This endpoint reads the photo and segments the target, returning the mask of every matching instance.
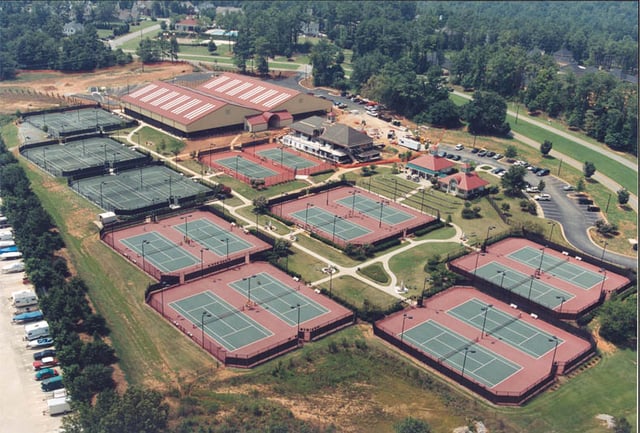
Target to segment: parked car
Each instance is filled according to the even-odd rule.
[[[476,154],[479,153],[479,149],[477,148],[472,148],[471,150],[471,154],[472,153]]]
[[[482,157],[486,156],[487,152],[486,150],[481,150],[476,154],[480,157]]]
[[[542,194],[535,195],[534,198],[535,200],[540,201],[549,201],[551,200],[551,196],[550,195],[545,193],[540,193]]]
[[[528,193],[539,193],[539,191],[538,187],[534,186],[527,186],[525,190]]]
[[[568,185],[563,186],[563,190],[566,191],[574,191],[575,189],[575,187],[571,185],[567,184]]]
[[[493,151],[488,151],[486,154],[487,157],[492,158],[497,154]]]
[[[455,161],[459,161],[461,160],[461,156],[459,155],[454,155],[452,159]]]
[[[36,361],[46,357],[55,357],[56,353],[56,349],[47,349],[42,351],[34,353],[33,357]]]
[[[464,149],[464,146],[462,144],[458,143],[457,145],[456,143],[455,150],[459,151]]]
[[[548,169],[542,169],[537,172],[536,175],[542,177],[542,176],[546,176],[550,174],[550,170]]]
[[[492,157],[494,158],[492,159],[499,160],[501,159],[504,158],[504,155],[503,155],[499,153],[498,153]]]
[[[58,365],[58,361],[57,358],[53,357],[46,357],[32,363],[34,370],[40,370],[44,368],[53,367]]]
[[[35,380],[38,381],[44,380],[49,378],[54,377],[59,375],[58,371],[52,368],[45,368],[40,370],[35,373]]]
[[[28,342],[27,347],[32,349],[49,347],[54,345],[54,340],[50,337],[45,337],[47,338],[36,339],[38,340],[33,340]]]
[[[454,154],[450,153],[448,153],[444,156],[448,159],[452,159],[454,156]]]
[[[497,175],[498,174],[499,174],[506,170],[505,169],[501,167],[496,167],[490,172]]]

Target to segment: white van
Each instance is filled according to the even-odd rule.
[[[45,321],[41,321],[31,324],[25,325],[25,340],[30,341],[49,336],[49,324]]]

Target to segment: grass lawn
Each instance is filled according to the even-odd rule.
[[[133,139],[142,146],[163,154],[164,155],[171,155],[173,151],[181,152],[185,145],[183,141],[150,127],[144,126],[134,135]]]
[[[342,276],[338,275],[333,277],[333,284],[332,293],[336,296],[347,301],[360,309],[364,304],[365,299],[372,305],[383,309],[387,309],[396,303],[398,299],[350,276]],[[328,289],[329,283],[324,283],[324,288]]]
[[[341,266],[350,267],[356,266],[359,262],[346,256],[342,251],[332,247],[316,239],[312,238],[305,233],[297,236],[297,240],[293,245],[299,245],[312,251],[319,252],[329,260]],[[326,263],[322,265],[326,267]]]
[[[276,185],[269,187],[265,190],[260,191],[241,181],[227,175],[219,175],[221,176],[212,177],[211,180],[228,186],[241,195],[250,200],[252,200],[260,196],[268,198],[274,197],[283,193],[297,190],[301,188],[310,186],[307,182],[297,180]]]
[[[425,279],[429,274],[424,271],[424,267],[431,258],[438,256],[444,261],[449,253],[458,251],[462,248],[459,243],[449,242],[443,243],[429,243],[417,246],[394,256],[389,261],[389,266],[391,270],[404,284],[409,290],[405,297],[418,296],[422,291]]]
[[[381,284],[386,285],[390,282],[389,276],[380,262],[377,262],[365,267],[359,269],[360,274],[372,280]]]

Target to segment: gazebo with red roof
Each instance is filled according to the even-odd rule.
[[[464,164],[461,172],[450,175],[439,180],[439,185],[440,189],[463,198],[468,198],[482,193],[489,182],[483,179],[473,170],[469,164]]]

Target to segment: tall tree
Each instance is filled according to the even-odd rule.
[[[540,147],[540,151],[543,156],[547,156],[550,152],[552,149],[552,142],[548,140],[544,140]]]
[[[510,130],[509,124],[505,121],[506,117],[507,107],[505,100],[496,93],[490,92],[476,91],[471,102],[465,105],[464,112],[464,116],[468,124],[469,133],[478,134],[490,134],[507,135]]]
[[[504,189],[506,194],[510,196],[519,196],[526,185],[526,183],[524,179],[527,171],[524,167],[520,166],[511,166],[501,179],[501,184]]]
[[[585,160],[583,167],[583,173],[586,178],[590,178],[594,175],[596,171],[596,167],[595,166],[592,162],[586,161]]]

